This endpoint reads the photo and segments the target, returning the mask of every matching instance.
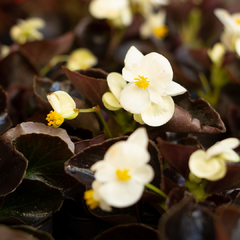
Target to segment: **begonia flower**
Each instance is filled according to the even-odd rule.
[[[48,100],[54,110],[54,112],[52,111],[48,114],[50,114],[47,118],[48,122],[49,121],[48,125],[52,125],[56,127],[60,126],[61,125],[60,120],[61,119],[60,116],[62,117],[62,123],[63,121],[64,119],[68,119],[68,120],[76,118],[79,113],[79,111],[80,110],[76,109],[76,104],[72,97],[67,93],[59,90],[48,94],[47,97]]]
[[[214,13],[224,26],[224,30],[221,36],[221,40],[227,50],[232,51],[236,51],[236,42],[240,37],[240,13],[235,13],[231,15],[227,10],[218,8],[219,9],[215,9]]]
[[[102,96],[102,100],[105,107],[110,110],[113,111],[119,110],[122,107],[119,102],[120,94],[123,89],[126,85],[127,84],[125,80],[123,79],[121,74],[114,72],[108,74],[107,79],[108,86],[111,92],[107,92]]]
[[[140,29],[140,33],[142,38],[147,38],[151,36],[155,36],[157,38],[161,39],[165,37],[168,33],[168,29],[166,25],[165,26],[166,12],[162,10],[157,13],[152,13],[147,17],[145,22],[141,25]]]
[[[43,38],[43,34],[38,30],[45,26],[45,22],[43,19],[39,18],[30,18],[25,20],[21,19],[18,20],[17,25],[15,25],[10,29],[10,33],[11,37],[16,43],[23,44],[27,42],[28,41],[42,40]]]
[[[92,184],[92,189],[88,190],[84,192],[84,198],[87,204],[91,210],[96,209],[94,208],[99,207],[103,210],[106,211],[110,211],[112,210],[111,206],[106,203],[99,193],[98,190],[101,185],[101,183],[95,180],[94,180]]]
[[[98,60],[97,59],[91,51],[85,48],[81,48],[74,50],[69,56],[69,57],[67,61],[66,67],[72,71],[89,68],[97,64]]]
[[[99,19],[106,19],[110,20],[117,26],[128,26],[131,24],[132,20],[132,14],[131,12],[129,0],[114,1],[110,0],[92,0],[89,6],[89,10],[92,16]]]
[[[129,138],[125,141],[120,141],[112,145],[107,151],[103,160],[99,161],[92,165],[91,170],[95,171],[95,179],[101,184],[98,189],[98,192],[103,199],[108,205],[119,208],[131,206],[137,202],[141,197],[146,184],[153,180],[154,172],[152,168],[148,163],[150,159],[150,155],[147,150],[148,140],[146,129],[142,128],[139,128],[129,136]]]
[[[238,154],[233,150],[232,150],[240,145],[240,141],[236,138],[229,138],[216,143],[212,146],[206,151],[202,150],[198,150],[193,153],[190,157],[189,162],[189,167],[192,174],[199,178],[203,178],[211,181],[215,181],[220,179],[224,177],[227,171],[226,162],[239,162],[240,158]]]
[[[150,53],[144,56],[139,50],[132,46],[127,53],[124,62],[125,62],[125,66],[122,71],[122,76],[128,83],[121,92],[119,100],[120,100],[120,105],[126,110],[134,114],[141,114],[142,121],[151,126],[159,126],[164,124],[172,118],[175,108],[174,102],[171,96],[182,94],[187,91],[186,89],[177,83],[172,81],[173,75],[172,67],[167,59],[162,55],[155,52]]]

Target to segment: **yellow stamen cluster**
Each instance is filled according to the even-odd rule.
[[[236,19],[236,22],[239,26],[240,24],[240,19],[238,19],[240,18]]]
[[[86,202],[86,203],[89,207],[92,210],[99,206],[99,202],[98,201],[94,199],[94,190],[90,189],[92,190],[88,190],[84,192],[84,198]]]
[[[48,124],[49,126],[58,127],[64,122],[64,118],[58,113],[55,111],[49,111],[51,112],[47,115],[46,119],[48,122]]]
[[[167,36],[168,32],[168,27],[166,26],[160,26],[162,27],[155,28],[153,31],[154,35],[158,38],[163,38]]]
[[[125,169],[123,170],[117,169],[116,172],[117,178],[122,181],[128,181],[131,177],[129,174],[129,170]]]
[[[138,78],[134,78],[135,81],[136,79],[135,84],[136,86],[141,89],[145,89],[144,90],[149,86],[150,82],[151,81],[147,81],[147,77],[142,76],[138,75]]]

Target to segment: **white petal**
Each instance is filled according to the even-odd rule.
[[[125,66],[122,70],[122,75],[125,80],[129,82],[135,82],[135,78],[140,78],[138,77],[143,75],[141,75],[141,71],[140,66],[134,63],[130,66]]]
[[[153,86],[153,84],[149,86],[147,90],[148,90],[150,97],[150,101],[157,104],[161,102],[162,102],[162,96],[166,96],[167,95],[166,93],[166,89],[160,84],[158,85],[154,84]]]
[[[221,158],[222,158],[226,161],[234,162],[238,162],[240,161],[240,157],[239,156],[234,150],[230,149],[226,150],[218,156]]]
[[[107,78],[107,82],[110,89],[114,96],[118,99],[119,99],[120,95],[121,92],[126,85],[127,84],[125,80],[124,79],[121,74],[115,72],[111,72],[113,73],[108,74]]]
[[[114,172],[118,169],[123,169],[125,168],[129,170],[129,171],[133,171],[138,167],[146,163],[150,160],[150,155],[146,148],[144,148],[140,145],[130,142],[126,141],[122,141],[116,143],[109,148],[104,157],[104,160],[115,169]]]
[[[110,92],[106,92],[102,97],[102,100],[105,107],[110,110],[113,111],[120,110],[118,109],[122,108],[120,104],[119,103],[118,99]]]
[[[127,53],[125,57],[124,62],[126,66],[131,65],[134,63],[138,63],[142,58],[144,56],[135,46],[131,46]]]
[[[228,138],[216,143],[212,146],[206,151],[207,157],[209,158],[213,156],[215,156],[224,152],[229,149],[233,149],[239,146],[240,142],[237,138]]]
[[[173,81],[166,87],[167,94],[170,96],[176,96],[184,93],[188,90],[186,89],[179,84]]]
[[[47,94],[47,98],[52,107],[56,112],[61,113],[61,107],[60,102],[56,94],[52,93],[51,94]]]
[[[111,164],[105,163],[102,167],[97,170],[94,175],[96,180],[100,182],[100,183],[104,183],[110,181],[115,181],[116,179],[116,172],[115,168]]]
[[[151,105],[146,111],[141,114],[143,120],[147,125],[152,126],[160,126],[164,124],[169,121],[172,117],[175,109],[175,105],[171,97],[169,96],[165,96],[167,97],[162,97],[163,101],[158,104],[151,104]]]
[[[150,81],[150,85],[153,83],[157,85],[159,83],[164,87],[168,86],[171,82],[173,77],[173,73],[172,68],[169,61],[163,55],[153,52],[144,56],[139,64],[140,66],[141,71],[139,74],[145,76],[143,77],[148,77],[148,81]]]
[[[206,153],[202,150],[197,150],[190,156],[189,163],[189,167],[191,172],[196,176],[200,178],[204,178],[209,180],[214,181],[221,179],[226,173],[226,167],[225,163],[222,159],[218,158],[214,158],[208,159],[206,161]]]
[[[147,132],[145,128],[141,127],[141,128],[136,129],[129,137],[127,140],[128,143],[133,143],[139,145],[140,147],[147,148],[148,144],[148,136]]]
[[[122,208],[123,207],[128,207],[136,203],[141,197],[144,190],[144,185],[138,183],[132,180],[127,181],[129,182],[122,182],[118,181],[114,182],[110,182],[103,185],[99,188],[99,191],[101,195],[108,204],[114,207]]]
[[[121,93],[120,96],[120,103],[123,108],[129,112],[138,114],[143,112],[144,111],[149,107],[151,103],[148,91],[147,91],[143,89],[139,89],[135,84],[136,83],[128,83]]]
[[[154,176],[154,171],[152,167],[148,164],[145,165],[140,167],[136,169],[132,177],[133,177],[134,181],[136,181],[140,183],[145,184],[151,182]]]

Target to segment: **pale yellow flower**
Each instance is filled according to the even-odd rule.
[[[89,68],[97,64],[98,60],[97,59],[91,51],[85,48],[81,48],[74,50],[69,56],[69,57],[67,61],[66,67],[72,71]]]
[[[208,55],[213,63],[217,65],[220,65],[223,61],[224,56],[226,52],[226,50],[223,44],[221,43],[216,43],[213,47],[213,48],[208,50]]]
[[[226,166],[226,162],[239,162],[240,160],[239,156],[236,152],[231,150],[239,146],[240,142],[237,138],[228,138],[215,144],[206,151],[200,150],[195,151],[190,157],[189,162],[189,167],[192,174],[199,178],[203,178],[212,181],[217,181],[225,176],[227,170]]]
[[[49,116],[47,120],[52,121],[52,125],[57,127],[61,125],[60,121],[64,119],[72,119],[76,118],[79,113],[79,111],[80,110],[76,109],[76,104],[72,97],[67,93],[63,91],[56,91],[48,94],[47,97],[48,100],[54,110],[54,112],[51,111]]]
[[[41,32],[37,31],[45,26],[45,23],[43,19],[37,18],[30,18],[25,20],[21,19],[18,20],[17,25],[15,25],[10,29],[10,33],[11,37],[16,43],[23,44],[27,42],[28,41],[42,40],[43,39],[43,35]]]

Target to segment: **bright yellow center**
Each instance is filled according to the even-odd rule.
[[[94,190],[90,189],[92,190],[88,190],[84,192],[84,198],[86,202],[86,203],[89,207],[92,210],[99,206],[99,202],[98,201],[94,199]]]
[[[163,37],[167,36],[168,32],[168,27],[166,26],[160,26],[162,27],[158,27],[153,30],[154,35],[158,38],[165,38]]]
[[[55,111],[49,111],[51,112],[47,115],[46,119],[48,122],[48,124],[49,126],[58,127],[64,122],[64,118],[58,113]]]
[[[142,76],[138,75],[138,78],[134,78],[135,81],[136,79],[135,84],[139,89],[144,89],[144,90],[149,86],[150,82],[151,81],[147,81],[147,77]]]
[[[129,174],[129,170],[127,169],[122,170],[118,169],[116,170],[116,174],[119,180],[124,181],[128,181],[131,177]]]

